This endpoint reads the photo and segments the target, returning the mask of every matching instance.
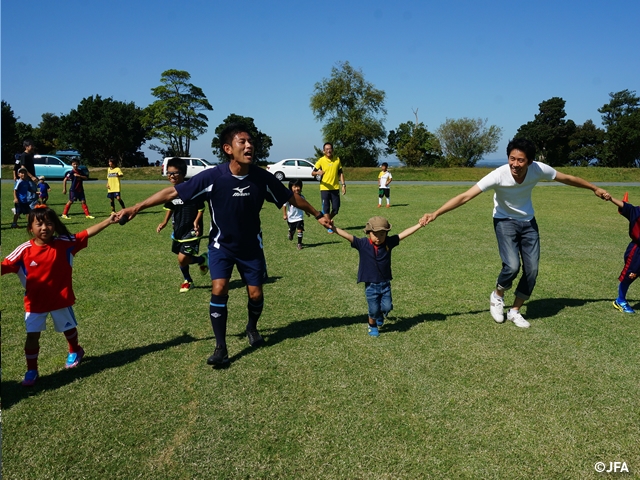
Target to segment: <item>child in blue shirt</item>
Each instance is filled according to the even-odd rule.
[[[21,214],[28,215],[36,202],[35,185],[27,176],[28,170],[23,167],[18,170],[18,178],[15,183],[13,192],[14,194],[14,217],[10,228],[18,228],[17,222]]]
[[[45,176],[38,176],[39,181],[37,186],[38,188],[38,193],[39,199],[38,203],[46,206],[49,196],[50,188],[49,184],[45,182]]]
[[[406,229],[397,235],[387,236],[391,226],[386,218],[380,216],[376,216],[369,219],[364,230],[367,236],[363,238],[357,238],[346,231],[332,226],[333,231],[350,242],[352,247],[359,251],[359,264],[357,282],[365,282],[365,294],[368,305],[368,335],[375,337],[379,336],[379,328],[384,324],[384,320],[393,308],[390,282],[392,278],[391,265],[391,251],[398,245],[401,240],[414,233],[422,227],[419,223]]]

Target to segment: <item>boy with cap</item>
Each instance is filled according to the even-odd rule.
[[[422,227],[419,223],[403,231],[399,234],[388,236],[391,226],[386,218],[380,216],[376,216],[369,219],[364,230],[367,236],[363,238],[355,237],[346,231],[332,226],[333,230],[340,236],[348,240],[359,253],[359,264],[357,282],[365,282],[365,294],[368,305],[368,335],[375,337],[379,336],[379,328],[384,324],[384,320],[393,308],[390,283],[392,279],[391,264],[391,251],[398,245],[401,240],[414,233]]]

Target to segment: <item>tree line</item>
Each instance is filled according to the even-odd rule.
[[[2,101],[2,163],[12,163],[14,154],[22,151],[22,139],[33,138],[40,153],[53,153],[58,150],[76,149],[88,165],[102,165],[112,155],[122,167],[145,164],[146,160],[140,149],[148,141],[157,140],[149,146],[163,156],[190,156],[190,144],[208,130],[207,112],[213,110],[203,90],[191,83],[189,72],[172,69],[161,73],[160,85],[150,90],[156,100],[145,108],[97,95],[85,98],[67,114],[43,113],[41,123],[35,127],[19,121],[8,102]],[[351,66],[349,62],[339,62],[332,69],[329,77],[315,84],[309,105],[316,120],[322,123],[323,140],[333,143],[335,152],[346,166],[377,166],[381,155],[394,155],[406,166],[472,167],[487,154],[495,152],[502,135],[502,129],[481,118],[448,119],[432,133],[418,117],[418,109],[413,111],[415,121],[408,121],[387,132],[385,128],[385,92],[366,80],[362,71]],[[537,160],[553,165],[640,167],[640,99],[633,90],[609,93],[610,100],[599,109],[604,128],[599,128],[590,119],[580,126],[566,117],[565,100],[554,97],[539,104],[539,113],[530,121],[519,128],[512,137],[522,136],[531,139],[538,148]],[[222,161],[226,159],[216,136],[230,122],[243,123],[256,139],[256,161],[265,164],[273,139],[256,128],[253,118],[230,114],[215,130],[211,143],[212,153]],[[321,148],[314,146],[315,157],[322,156]]]

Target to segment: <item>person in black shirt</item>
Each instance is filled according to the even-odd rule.
[[[24,153],[16,155],[13,173],[13,178],[15,182],[18,178],[18,170],[23,166],[27,171],[27,176],[37,185],[38,179],[35,174],[34,155],[36,151],[34,141],[27,139],[23,141]]]
[[[165,228],[169,220],[173,215],[172,252],[178,255],[178,261],[184,280],[180,288],[181,293],[188,292],[193,286],[193,280],[190,274],[189,267],[193,263],[199,265],[200,273],[204,276],[208,271],[208,256],[206,252],[199,256],[199,246],[203,233],[203,223],[204,199],[200,197],[193,200],[184,202],[179,197],[165,203],[164,207],[167,211],[164,220],[157,227],[158,233]],[[167,164],[167,175],[169,180],[174,186],[184,182],[187,169],[186,163],[180,158],[171,158]]]

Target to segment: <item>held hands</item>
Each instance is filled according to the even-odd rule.
[[[434,213],[427,213],[423,215],[419,221],[419,224],[424,227],[437,218],[437,215]]]
[[[608,192],[601,188],[597,188],[594,192],[595,195],[602,199],[606,201],[610,201],[611,200],[611,196]]]
[[[318,221],[321,225],[327,229],[332,228],[332,222],[328,214],[326,214],[322,216],[324,217],[319,218]]]

